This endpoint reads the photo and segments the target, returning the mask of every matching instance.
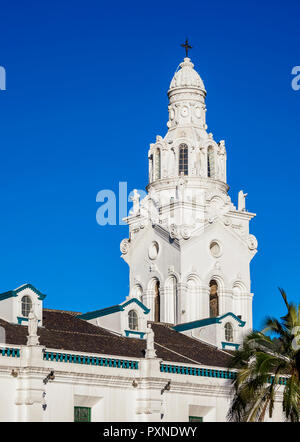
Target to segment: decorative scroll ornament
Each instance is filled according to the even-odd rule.
[[[120,250],[123,255],[124,253],[124,255],[128,253],[130,245],[129,239],[123,239],[120,244]]]
[[[174,224],[173,223],[170,227],[170,237],[173,239],[177,238],[178,236],[177,226]]]
[[[257,249],[258,243],[256,237],[253,235],[249,235],[247,241],[248,247],[250,250],[254,250]]]

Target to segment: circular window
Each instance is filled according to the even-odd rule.
[[[151,260],[153,260],[157,258],[159,250],[159,246],[157,242],[154,242],[149,246],[148,251],[148,255]]]
[[[221,254],[221,249],[220,244],[216,241],[215,240],[210,243],[210,251],[213,257],[219,257]]]
[[[181,116],[184,117],[188,116],[189,112],[189,108],[187,106],[183,106],[181,110]]]

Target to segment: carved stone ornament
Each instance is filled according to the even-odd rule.
[[[129,239],[123,239],[120,244],[120,250],[123,255],[124,253],[124,255],[128,253],[130,245]]]
[[[231,225],[231,221],[229,217],[225,216],[224,215],[223,220],[225,226],[229,226]]]
[[[28,316],[28,331],[27,342],[27,346],[34,346],[39,345],[39,336],[37,335],[38,325],[38,319],[33,310],[32,308]]]
[[[155,260],[157,258],[159,250],[159,246],[157,242],[155,241],[149,245],[148,251],[148,255],[151,260]]]
[[[190,230],[188,226],[183,226],[181,230],[181,235],[183,239],[188,240],[190,238],[191,234]]]
[[[173,223],[170,227],[170,237],[173,239],[177,238],[178,234],[177,230],[177,226],[174,224]]]
[[[254,250],[257,249],[258,243],[256,237],[253,235],[249,235],[247,241],[248,247],[250,250]]]

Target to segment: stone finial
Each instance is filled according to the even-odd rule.
[[[147,359],[151,359],[156,358],[156,351],[154,348],[154,333],[152,329],[151,324],[148,324],[147,330],[146,333],[146,349],[145,358]]]
[[[134,189],[133,194],[133,196],[131,196],[131,199],[133,203],[132,213],[135,215],[137,215],[139,211],[140,205],[139,206],[140,199],[140,195],[137,190],[138,189]]]
[[[34,312],[32,308],[28,316],[28,331],[27,342],[27,346],[34,346],[39,345],[39,336],[37,335],[38,321],[37,317]]]
[[[245,193],[241,190],[238,195],[238,211],[243,211],[247,210],[245,208],[245,199],[248,194],[247,193],[243,194]]]

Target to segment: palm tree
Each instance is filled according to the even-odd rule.
[[[271,418],[273,414],[276,391],[281,390],[283,394],[282,407],[286,421],[299,422],[300,418],[300,346],[297,342],[300,336],[300,303],[297,307],[293,303],[288,303],[286,293],[280,288],[280,292],[287,308],[287,314],[279,320],[271,317],[266,317],[263,331],[253,331],[246,336],[241,349],[234,353],[231,367],[237,369],[237,375],[233,382],[233,399],[228,414],[228,420],[235,421],[264,421],[267,412]],[[266,335],[270,333],[272,337]]]

